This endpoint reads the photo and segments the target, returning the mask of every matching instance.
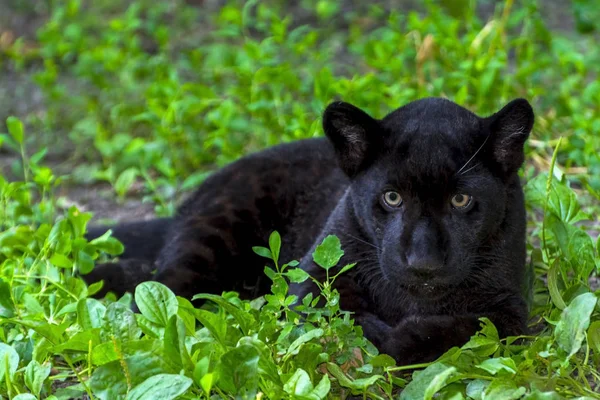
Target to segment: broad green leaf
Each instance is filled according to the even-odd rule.
[[[433,399],[436,393],[437,393],[444,387],[448,384],[448,380],[456,373],[456,368],[450,367],[439,373],[435,375],[427,387],[424,393],[424,400],[429,400]]]
[[[194,367],[193,376],[194,379],[200,386],[205,393],[210,393],[213,386],[216,381],[216,376],[213,371],[211,367],[211,356],[205,356],[198,361]]]
[[[36,332],[41,336],[47,339],[50,343],[54,345],[59,344],[63,342],[63,334],[69,325],[68,321],[60,325],[51,324],[43,320],[38,320],[26,318],[23,318],[18,320],[14,319],[10,320],[13,322],[26,327],[32,329]]]
[[[523,400],[561,400],[564,398],[561,396],[557,393],[553,391],[545,392],[541,392],[536,389],[534,389],[531,393],[527,394],[523,397]]]
[[[137,286],[135,293],[135,301],[142,315],[152,322],[164,327],[166,326],[171,316],[177,313],[178,305],[176,297],[171,290],[159,282],[150,281],[144,282]]]
[[[9,116],[6,121],[9,133],[18,144],[22,146],[24,138],[24,134],[23,123],[19,119],[13,116]]]
[[[88,352],[91,345],[93,349],[93,347],[97,345],[101,342],[100,336],[99,329],[89,329],[84,331],[78,332],[74,335],[70,337],[67,341],[58,345],[53,348],[56,353],[60,353],[66,350],[71,350],[75,351]]]
[[[509,374],[513,374],[517,373],[517,367],[513,359],[505,357],[498,358],[487,359],[480,363],[477,367],[482,369],[493,375],[495,375],[502,371],[508,372]]]
[[[49,261],[54,265],[58,267],[65,268],[72,268],[73,264],[72,260],[67,257],[64,255],[58,253],[54,253],[50,258]]]
[[[278,369],[273,359],[273,355],[271,354],[271,350],[267,344],[253,337],[246,336],[239,340],[238,345],[249,345],[254,347],[260,356],[258,365],[259,371],[262,377],[270,380],[277,385],[281,384],[281,378],[280,380]]]
[[[251,345],[244,344],[230,350],[223,355],[220,360],[219,369],[218,373],[219,377],[218,386],[223,390],[236,394],[243,388],[253,391],[257,388],[258,380],[258,371],[259,355],[257,350]]]
[[[585,335],[585,331],[589,328],[591,314],[596,304],[597,300],[596,296],[591,293],[585,293],[576,297],[562,312],[560,320],[556,326],[554,334],[558,343],[559,347],[563,349],[570,357],[580,349]]]
[[[390,356],[386,354],[379,354],[370,360],[370,364],[374,366],[375,367],[389,367],[394,366],[396,365],[396,361]]]
[[[354,389],[361,391],[365,391],[368,387],[372,386],[376,382],[381,379],[384,379],[384,376],[375,374],[368,377],[362,378],[358,378],[353,380],[351,386]]]
[[[0,277],[0,317],[9,318],[14,316],[15,309],[13,301],[11,295],[11,289],[8,283],[4,282]]]
[[[327,270],[337,265],[344,253],[341,247],[340,241],[337,237],[333,235],[329,235],[324,239],[320,245],[318,245],[312,255],[313,259],[318,265]]]
[[[24,293],[21,300],[22,300],[23,304],[27,309],[27,311],[31,314],[44,314],[45,310],[44,309],[41,305],[36,296],[32,295],[28,293]]]
[[[149,378],[131,390],[127,395],[126,400],[156,400],[154,399],[169,400],[174,399],[185,393],[192,384],[192,380],[186,376],[170,374],[159,374]]]
[[[39,397],[44,382],[50,374],[51,370],[51,365],[47,364],[41,365],[36,360],[32,360],[27,366],[25,370],[24,378],[25,384],[34,395]]]
[[[135,315],[130,308],[120,303],[111,303],[105,311],[103,327],[111,337],[118,341],[129,341],[138,339],[142,333],[140,328],[138,327]]]
[[[113,255],[118,255],[124,252],[124,245],[115,238],[111,236],[113,231],[107,230],[103,235],[90,241],[90,244],[94,246],[97,250],[102,251],[108,254]]]
[[[151,339],[143,338],[138,340],[131,340],[119,343],[118,349],[116,348],[115,343],[110,341],[99,344],[94,347],[92,351],[92,361],[94,365],[103,365],[118,360],[122,357],[126,357],[133,356],[140,353],[153,354],[160,354],[163,346],[157,339]],[[168,372],[167,370],[168,366],[164,358],[162,358],[165,368],[164,372]]]
[[[489,385],[490,381],[485,380],[481,379],[477,379],[470,381],[467,385],[466,389],[466,393],[468,397],[474,400],[482,400],[484,393],[486,389]]]
[[[121,398],[125,398],[128,386],[128,379],[133,388],[150,377],[165,373],[164,366],[160,354],[153,354],[145,352],[139,353],[125,358],[123,364],[120,359],[98,367],[93,373],[89,383],[95,397],[101,400],[113,400]]]
[[[456,368],[440,363],[433,363],[424,370],[415,372],[413,375],[413,379],[401,393],[399,398],[400,400],[425,399],[425,396],[432,396],[439,388],[444,386],[447,380],[452,374],[456,372]]]
[[[310,277],[309,274],[300,268],[291,268],[293,269],[288,269],[284,274],[287,276],[290,281],[290,282],[297,283],[301,283],[305,281]]]
[[[77,316],[79,325],[84,329],[100,328],[103,323],[103,319],[106,312],[106,307],[96,299],[87,298],[79,300],[77,304]]]
[[[228,329],[226,321],[221,317],[216,314],[206,310],[194,310],[194,312],[196,317],[200,322],[213,336],[216,340],[225,345],[227,339],[226,337],[227,329]]]
[[[516,383],[512,380],[505,378],[498,378],[493,380],[492,380],[485,390],[483,397],[484,400],[513,400],[520,399],[526,392],[526,387],[517,387]]]
[[[82,250],[77,253],[77,269],[80,274],[85,275],[89,273],[93,270],[94,266],[94,261],[91,256],[87,253]]]
[[[10,346],[4,343],[0,343],[0,382],[4,382],[6,374],[12,378],[16,371],[20,360],[18,353]]]
[[[299,350],[301,345],[310,341],[314,339],[322,337],[324,333],[323,329],[317,328],[303,334],[296,339],[292,342],[287,350],[287,355],[283,358],[286,359],[291,355],[297,354]]]
[[[313,390],[313,386],[310,377],[307,372],[299,368],[295,372],[288,380],[283,387],[284,391],[292,396],[304,396]]]
[[[199,294],[194,296],[192,300],[199,299],[205,299],[210,300],[217,304],[225,310],[232,315],[239,325],[244,334],[248,334],[254,327],[256,323],[255,319],[252,315],[241,309],[227,300],[220,296],[209,294]]]
[[[37,400],[36,396],[33,395],[29,393],[22,393],[12,398],[12,400]]]
[[[317,385],[306,397],[317,400],[324,399],[326,398],[330,391],[331,385],[328,374],[324,374],[323,376]]]

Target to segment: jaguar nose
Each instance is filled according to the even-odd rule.
[[[417,278],[422,279],[429,279],[433,277],[438,274],[442,268],[442,264],[439,259],[435,257],[417,258],[413,256],[409,256],[407,259],[407,268],[410,273]]]

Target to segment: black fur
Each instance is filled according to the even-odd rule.
[[[312,262],[312,250],[328,234],[338,235],[345,253],[341,265],[357,261],[358,265],[336,281],[343,308],[353,312],[370,340],[401,363],[432,360],[452,346],[462,344],[479,328],[478,317],[486,316],[496,324],[501,335],[516,335],[525,331],[527,308],[520,291],[525,269],[525,206],[517,172],[523,161],[523,146],[533,125],[533,111],[526,100],[516,99],[494,115],[483,119],[446,99],[430,98],[409,103],[378,121],[350,104],[339,102],[331,104],[324,113],[324,129],[328,139],[312,139],[279,146],[245,157],[211,176],[179,210],[164,237],[164,244],[156,262],[156,278],[182,296],[190,297],[199,292],[219,293],[225,290],[237,290],[244,298],[264,294],[270,285],[262,275],[264,260],[253,254],[251,246],[264,245],[271,231],[278,230],[284,239],[281,260],[301,259],[301,268],[322,279],[325,272]],[[137,263],[144,266],[154,255],[154,246],[146,257],[142,253],[109,268],[126,269]],[[162,243],[162,233],[140,227],[148,243]],[[401,205],[391,206],[383,200],[385,191],[396,191],[402,198]],[[293,292],[301,296],[316,289],[309,283],[291,287]],[[473,196],[465,208],[452,207],[451,200],[455,194],[459,202]],[[127,234],[115,232],[128,248]],[[131,287],[108,287],[120,291],[134,287],[130,279]],[[147,267],[139,278],[147,279]],[[101,277],[97,272],[90,282]]]

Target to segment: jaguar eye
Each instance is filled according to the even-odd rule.
[[[391,207],[399,207],[402,203],[402,198],[398,192],[392,191],[388,191],[383,194],[383,199],[386,204],[387,205]]]
[[[465,194],[455,194],[451,199],[451,204],[453,208],[458,209],[464,209],[468,207],[471,203],[472,201],[472,196]]]

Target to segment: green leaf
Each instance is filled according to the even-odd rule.
[[[310,276],[310,275],[300,268],[292,268],[294,269],[289,269],[284,273],[292,283],[300,283],[306,281]]]
[[[358,264],[356,263],[350,263],[352,264],[348,264],[343,267],[336,276],[340,275],[353,268]]]
[[[95,328],[100,328],[103,323],[103,319],[106,312],[106,307],[96,299],[86,298],[78,301],[77,306],[77,316],[79,325],[85,330]]]
[[[526,387],[518,387],[514,381],[505,378],[501,378],[492,380],[485,390],[483,397],[484,400],[513,400],[520,399],[526,392]]]
[[[248,334],[252,330],[256,323],[255,319],[252,315],[241,309],[224,298],[220,296],[209,294],[198,294],[193,297],[192,300],[199,299],[205,299],[210,300],[217,304],[224,309],[235,318],[240,327],[244,334]]]
[[[331,388],[331,384],[329,379],[329,375],[325,374],[317,385],[306,397],[313,399],[325,399],[329,393]]]
[[[115,190],[119,196],[124,196],[134,182],[137,177],[139,173],[138,168],[132,167],[125,170],[121,173],[117,179],[114,184]]]
[[[22,146],[24,139],[24,134],[23,123],[17,118],[13,116],[9,116],[6,121],[9,133],[18,144]]]
[[[363,378],[358,378],[353,380],[351,386],[354,389],[364,392],[366,389],[374,384],[379,380],[385,378],[381,375],[371,375],[371,376]]]
[[[278,263],[280,251],[281,245],[281,239],[280,235],[277,231],[273,231],[270,236],[269,239],[269,245],[272,256],[274,261]]]
[[[193,366],[186,349],[185,344],[185,327],[182,320],[177,315],[173,315],[170,320],[165,330],[163,341],[164,357],[165,355],[165,362],[170,365],[174,372],[178,372],[183,367],[190,370],[194,367]]]
[[[597,320],[590,324],[589,328],[587,332],[587,339],[590,346],[596,353],[600,355],[600,321]]]
[[[259,372],[262,378],[270,379],[274,384],[280,385],[281,381],[277,367],[273,359],[269,346],[263,342],[253,337],[246,336],[240,339],[238,343],[240,345],[249,345],[254,347],[257,351],[260,357],[258,365]]]
[[[292,342],[287,350],[286,357],[285,355],[284,360],[291,355],[297,354],[299,350],[301,345],[315,339],[323,336],[324,332],[322,328],[318,328],[307,332],[298,337],[294,342]]]
[[[337,265],[344,253],[341,247],[340,241],[337,237],[333,235],[328,235],[322,242],[315,250],[312,255],[314,262],[326,270],[328,270],[333,267]]]
[[[33,395],[29,393],[22,393],[12,398],[12,400],[37,400],[36,396]]]
[[[211,356],[205,356],[199,360],[196,364],[194,368],[193,375],[194,380],[199,384],[203,391],[208,395],[211,391],[212,387],[216,381],[216,376],[213,372],[211,368]]]
[[[267,258],[272,260],[273,258],[273,256],[270,250],[264,247],[258,246],[253,246],[252,249],[256,254],[262,257]]]
[[[561,400],[564,398],[561,396],[557,393],[553,391],[549,392],[540,392],[539,390],[535,389],[530,393],[528,394],[523,397],[523,400]],[[583,400],[583,397],[579,399]]]
[[[113,255],[118,255],[123,253],[124,247],[122,243],[112,236],[112,230],[109,230],[101,236],[90,241],[90,244],[94,246],[97,250],[102,251],[108,254]]]
[[[89,273],[93,270],[94,266],[94,260],[89,254],[82,250],[77,253],[77,269],[81,275],[85,275]]]
[[[390,356],[386,354],[379,354],[379,355],[375,357],[370,360],[370,364],[374,366],[375,367],[389,367],[394,366],[396,365],[396,361]]]
[[[295,372],[288,380],[283,387],[284,391],[292,396],[304,396],[308,394],[313,390],[313,386],[309,376],[307,372],[300,368],[295,371]]]
[[[425,399],[427,395],[431,397],[438,390],[445,385],[449,377],[456,372],[456,368],[438,362],[430,365],[424,371],[416,371],[413,375],[413,379],[402,392],[399,398],[400,400]]]
[[[213,336],[216,340],[223,344],[226,342],[227,324],[225,320],[216,314],[206,310],[195,310],[194,312],[196,317],[200,322]]]
[[[450,367],[439,373],[435,375],[425,390],[424,395],[424,400],[432,400],[435,394],[448,384],[448,380],[456,373],[456,367]]]
[[[44,314],[44,309],[39,302],[35,296],[28,293],[24,293],[21,300],[29,313],[34,314]]]
[[[569,358],[580,349],[585,336],[585,332],[589,326],[591,314],[596,304],[597,300],[596,296],[591,293],[585,293],[576,297],[562,312],[561,317],[556,326],[554,334],[560,348],[567,352]]]
[[[51,370],[51,365],[47,364],[41,365],[36,360],[32,360],[27,366],[25,370],[24,378],[25,384],[29,389],[35,396],[39,397],[44,382],[50,374]]]
[[[104,317],[103,327],[106,329],[108,334],[119,341],[130,341],[138,339],[142,333],[138,325],[134,314],[130,308],[120,303],[111,303],[107,308]]]
[[[466,389],[466,393],[468,397],[474,400],[483,400],[483,396],[486,389],[489,385],[489,381],[481,379],[477,379],[470,381],[467,385]]]
[[[250,390],[255,389],[258,382],[258,371],[259,355],[257,350],[251,345],[244,344],[238,347],[234,348],[227,352],[221,357],[218,374],[219,378],[218,385],[221,389],[235,394],[239,393],[242,388],[246,388]]]
[[[84,352],[88,352],[90,345],[92,346],[98,345],[101,341],[99,331],[99,329],[88,329],[90,330],[81,331],[72,336],[65,342],[59,344],[53,347],[54,352],[60,353],[66,350],[71,350]]]
[[[558,283],[560,263],[560,259],[558,257],[553,263],[551,267],[548,272],[547,283],[551,299],[554,305],[560,310],[564,310],[567,306],[563,299],[558,287]]]
[[[505,371],[511,374],[517,374],[517,367],[514,360],[510,358],[504,357],[496,358],[487,359],[480,363],[477,367],[482,369],[488,372],[492,375],[495,375],[501,371]]]
[[[4,382],[6,374],[12,378],[18,368],[19,360],[20,359],[18,353],[10,346],[4,343],[0,343],[0,382]]]
[[[55,253],[50,257],[49,261],[54,265],[58,267],[65,268],[72,268],[73,264],[72,260],[71,260],[67,257],[61,254]]]
[[[178,307],[178,302],[173,292],[164,285],[158,282],[151,281],[144,282],[137,286],[135,293],[135,301],[142,315],[152,322],[164,327],[166,326],[171,316],[177,313]]]
[[[167,374],[159,374],[149,378],[131,390],[127,395],[126,400],[156,400],[154,399],[169,400],[174,399],[186,392],[193,382],[190,378],[181,375]]]
[[[14,317],[15,309],[11,294],[11,289],[8,283],[4,282],[0,277],[0,317],[9,318]]]
[[[128,386],[128,377],[133,388],[150,377],[165,373],[161,354],[154,354],[146,352],[140,352],[131,356],[125,358],[123,362],[119,360],[114,361],[99,367],[93,372],[89,384],[96,398],[103,400],[112,400],[124,398],[127,392]]]

